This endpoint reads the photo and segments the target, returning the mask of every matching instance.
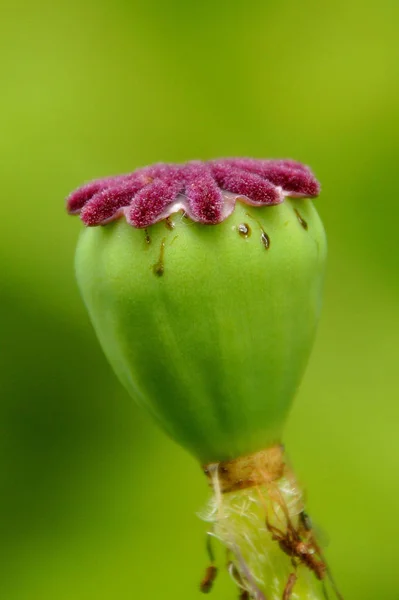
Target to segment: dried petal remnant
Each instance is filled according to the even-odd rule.
[[[318,195],[320,187],[311,170],[306,166],[291,160],[261,160],[245,158],[234,158],[209,161],[193,161],[183,164],[161,163],[139,169],[130,174],[96,180],[80,187],[67,198],[67,209],[70,214],[80,214],[82,220],[88,226],[102,225],[123,216],[133,227],[144,228],[168,217],[172,214],[181,211],[195,221],[205,224],[218,224],[233,212],[236,200],[255,206],[274,205],[281,203],[285,197],[314,197]]]

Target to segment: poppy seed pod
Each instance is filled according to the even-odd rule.
[[[160,164],[136,170],[133,174],[97,180],[82,187],[70,195],[66,203],[70,214],[79,213],[86,226],[80,237],[76,257],[77,281],[100,343],[117,376],[134,399],[151,413],[160,426],[175,440],[200,460],[216,494],[206,518],[212,522],[211,534],[225,544],[231,554],[231,573],[244,598],[290,598],[295,588],[296,598],[318,598],[317,586],[309,588],[309,574],[317,581],[324,580],[325,566],[311,529],[300,523],[303,499],[290,468],[284,463],[281,440],[284,423],[310,354],[320,311],[327,242],[322,224],[310,198],[319,194],[319,185],[308,167],[290,160],[223,159],[205,162],[195,161],[180,165]],[[267,569],[282,573],[272,591],[252,553],[239,539],[250,536],[257,548],[260,522],[263,534],[256,554],[269,556]],[[253,522],[236,524],[232,508],[250,500],[256,504]],[[211,567],[200,588],[208,593],[216,571],[211,557]],[[253,488],[261,490],[262,501],[253,498]],[[219,517],[222,505],[229,517],[222,522]],[[270,493],[271,487],[278,489],[278,495]],[[291,562],[297,565],[292,573]],[[305,574],[298,580],[301,569]]]
[[[117,375],[133,397],[150,411],[160,425],[177,441],[205,463],[233,458],[256,451],[280,441],[285,418],[310,353],[320,309],[326,245],[322,224],[310,200],[301,196],[317,194],[319,186],[308,169],[288,161],[257,161],[240,159],[182,165],[158,165],[137,171],[131,175],[94,182],[72,194],[68,200],[69,212],[78,212],[89,227],[82,233],[77,252],[76,269],[79,285],[101,344]]]

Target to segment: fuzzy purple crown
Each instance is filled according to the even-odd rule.
[[[263,160],[243,158],[232,158],[204,162],[194,161],[183,164],[161,163],[138,169],[130,174],[95,180],[77,189],[67,198],[67,209],[70,214],[79,214],[84,223],[89,226],[103,225],[124,215],[128,223],[137,228],[144,228],[168,217],[172,214],[181,211],[193,220],[205,224],[218,224],[233,212],[236,200],[255,206],[274,205],[282,203],[285,197],[314,197],[319,194],[320,186],[310,169],[303,164],[290,160]]]

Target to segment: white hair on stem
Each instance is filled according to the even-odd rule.
[[[207,466],[207,470],[213,493],[206,508],[200,516],[204,520],[212,524],[212,530],[208,533],[225,547],[229,557],[228,571],[242,597],[251,600],[320,600],[325,598],[321,577],[324,566],[319,556],[320,550],[310,530],[306,530],[301,520],[304,509],[303,493],[291,471],[286,469],[281,477],[272,481],[267,473],[260,475],[260,481],[254,485],[231,491],[224,491],[218,462]]]

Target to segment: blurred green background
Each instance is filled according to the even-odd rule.
[[[315,349],[284,438],[291,458],[308,491],[309,511],[329,537],[327,556],[346,599],[399,598],[399,570],[397,564],[399,469],[399,378],[398,355],[399,323],[399,214],[398,189],[399,131],[399,3],[395,0],[282,1],[212,2],[98,0],[22,2],[2,4],[0,27],[0,173],[1,177],[0,296],[0,598],[6,600],[60,600],[199,599],[198,584],[206,564],[204,525],[196,516],[208,496],[207,485],[195,461],[161,434],[133,404],[114,377],[99,348],[74,282],[73,254],[81,224],[64,213],[64,196],[87,179],[132,170],[147,163],[223,156],[290,157],[310,164],[323,184],[323,192],[317,204],[328,231],[330,257],[323,316]],[[226,577],[215,586],[214,599],[234,598],[234,589]]]

